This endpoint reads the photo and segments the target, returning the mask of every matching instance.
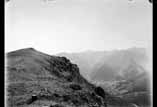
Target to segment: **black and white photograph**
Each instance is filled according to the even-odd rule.
[[[153,0],[5,0],[4,6],[5,10],[5,40],[5,93],[5,107],[153,107],[153,87],[152,83],[153,77],[153,20]]]

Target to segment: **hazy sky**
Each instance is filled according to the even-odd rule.
[[[15,50],[23,48],[32,47],[36,49],[46,53],[53,54],[61,52],[78,52],[88,50],[105,50],[120,49],[127,48],[135,46],[140,47],[151,47],[152,41],[152,4],[147,1],[149,0],[131,0],[133,1],[125,0],[12,0],[5,5],[5,48],[6,52]]]

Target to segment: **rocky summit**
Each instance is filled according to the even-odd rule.
[[[7,81],[7,107],[38,107],[42,106],[57,107],[105,107],[107,102],[106,99],[106,94],[104,90],[100,87],[96,87],[96,86],[90,83],[84,78],[80,75],[79,70],[79,69],[76,64],[72,64],[66,57],[51,56],[38,51],[32,48],[26,48],[28,49],[15,50],[17,51],[10,52],[6,54],[6,59],[7,63],[6,67]]]

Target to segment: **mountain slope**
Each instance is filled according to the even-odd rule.
[[[69,107],[71,106],[86,105],[90,104],[98,103],[102,106],[104,100],[99,97],[94,91],[95,86],[94,86],[86,81],[79,73],[79,69],[76,64],[72,64],[69,60],[64,57],[50,56],[37,51],[31,48],[27,48],[29,49],[16,50],[18,51],[11,52],[6,55],[7,59],[7,64],[8,84],[9,84],[7,89],[8,91],[8,105],[10,106],[14,105],[15,106],[21,106],[26,105],[28,106],[34,104],[39,105],[39,102],[43,104],[45,100],[50,102],[48,103],[52,104],[57,103],[64,105],[63,104]],[[34,93],[38,98],[39,99],[29,105],[29,100]],[[99,99],[99,102],[96,100],[95,99]],[[94,97],[91,96],[93,95]],[[63,102],[61,103],[58,102]]]
[[[129,107],[130,104],[125,101],[119,99],[121,98],[115,98],[106,93],[102,88],[94,86],[81,76],[79,72],[79,69],[76,64],[72,64],[67,58],[63,57],[53,56],[47,55],[36,50],[32,48],[26,48],[28,49],[23,49],[11,52],[6,54],[7,62],[6,68],[7,78],[7,93],[7,101],[8,107],[12,106],[17,107],[37,107],[43,105],[51,105],[55,107],[94,107],[92,106],[98,107],[102,106],[105,107],[106,102],[110,103],[111,105],[113,101],[118,106],[124,107],[128,106]],[[121,104],[117,103],[116,102],[120,100],[122,103]],[[103,96],[106,95],[108,99],[107,99]],[[114,99],[112,100],[109,99]]]

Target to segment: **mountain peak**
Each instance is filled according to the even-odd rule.
[[[31,47],[29,48],[20,49],[6,53],[7,56],[10,57],[19,56],[32,55],[40,54],[42,52],[35,50],[37,49],[35,49]]]
[[[26,50],[30,50],[35,51],[35,49],[31,47],[27,48],[24,49]]]

